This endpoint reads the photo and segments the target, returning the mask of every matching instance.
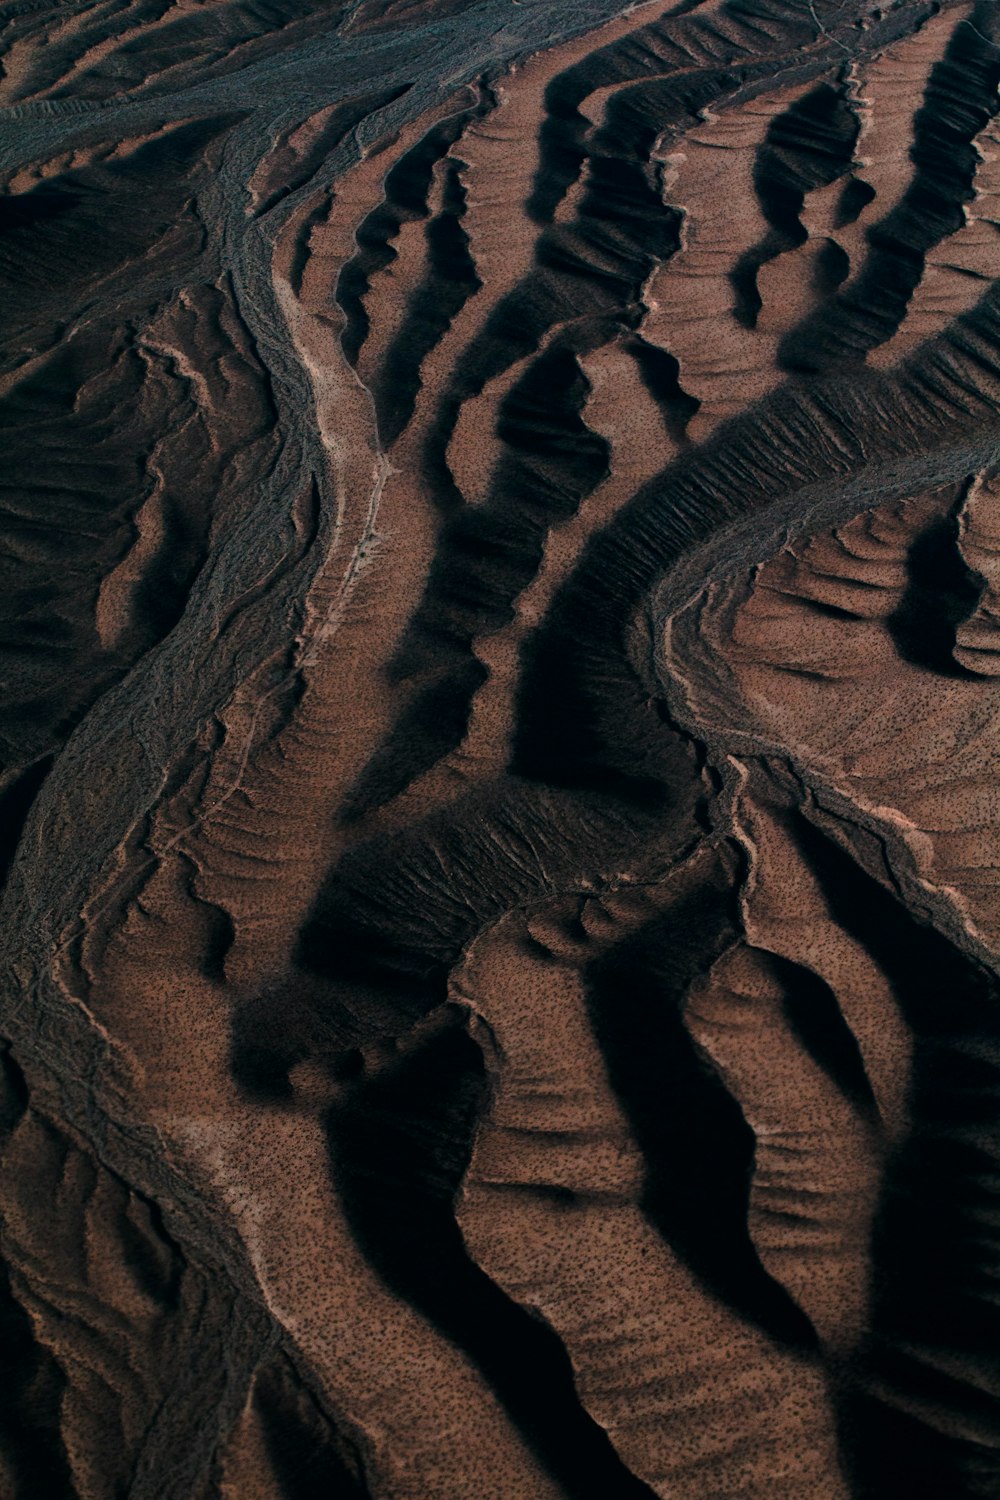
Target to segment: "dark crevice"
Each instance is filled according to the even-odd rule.
[[[701,91],[705,83],[713,98],[726,90],[738,68],[741,76],[773,76],[794,58],[794,49],[814,39],[818,16],[829,10],[828,21],[837,21],[837,5],[760,5],[732,0],[715,14],[698,14],[701,0],[681,0],[653,22],[594,52],[553,78],[545,91],[545,115],[539,131],[539,165],[526,211],[538,224],[549,224],[570,186],[577,181],[586,159],[592,125],[579,108],[592,93],[620,85],[620,92],[609,101],[609,115],[618,109],[622,116],[644,114],[661,131],[676,129],[710,101]],[[646,93],[655,83],[656,95]]]
[[[488,671],[474,656],[465,657],[445,640],[438,656],[439,674],[417,690],[409,703],[401,710],[385,743],[375,750],[342,807],[341,820],[347,826],[389,802],[462,743],[467,732],[475,694],[487,679]],[[434,649],[426,639],[421,647],[424,653]],[[433,674],[433,667],[428,661],[426,671]]]
[[[1000,1346],[1000,1025],[1000,986],[995,978],[957,950],[944,936],[915,920],[901,904],[824,835],[803,820],[800,843],[821,880],[834,917],[868,951],[889,980],[915,1037],[909,1132],[888,1165],[873,1241],[873,1301],[870,1336],[855,1365],[856,1390],[845,1414],[845,1439],[853,1458],[858,1493],[866,1500],[936,1500],[944,1494],[986,1500],[1000,1488],[998,1357]]]
[[[645,120],[632,138],[612,155],[595,153],[591,156],[586,188],[573,222],[547,226],[537,240],[533,271],[492,310],[483,329],[462,353],[438,409],[424,455],[424,470],[439,505],[447,514],[463,503],[447,464],[446,452],[463,406],[514,365],[539,350],[547,333],[563,325],[557,343],[577,355],[591,352],[636,326],[642,317],[641,289],[656,264],[676,252],[682,215],[663,203],[659,171],[648,158],[657,134]]]
[[[852,174],[845,183],[841,192],[835,217],[835,228],[843,228],[856,222],[865,207],[877,197],[876,190],[862,178]]]
[[[466,197],[461,178],[462,162],[453,159],[446,162],[442,209],[427,225],[428,272],[414,292],[403,324],[387,351],[374,387],[377,418],[382,445],[388,448],[410,422],[420,384],[420,369],[427,354],[436,346],[470,296],[482,287],[469,248],[469,237],[460,223],[465,213]]]
[[[302,932],[301,960],[326,976],[396,985],[409,997],[428,984],[433,995],[451,965],[474,934],[513,907],[614,868],[627,851],[653,850],[683,833],[685,843],[693,834],[692,815],[698,784],[689,755],[675,737],[673,807],[657,799],[644,804],[596,794],[552,791],[506,778],[486,786],[400,832],[372,837],[348,850],[331,873]]]
[[[0,795],[0,888],[4,884],[14,859],[28,815],[54,762],[54,755],[46,755],[17,775]]]
[[[756,1139],[739,1106],[685,1027],[684,1012],[688,990],[737,937],[735,905],[728,881],[707,885],[681,898],[668,914],[657,918],[593,965],[588,972],[591,1016],[611,1080],[644,1158],[647,1176],[641,1205],[651,1222],[709,1290],[774,1337],[795,1347],[814,1349],[816,1340],[811,1324],[786,1291],[764,1270],[750,1236],[747,1219]]]
[[[30,1092],[23,1072],[10,1050],[7,1042],[0,1038],[0,1147],[29,1108]]]
[[[916,451],[932,452],[950,426],[955,442],[991,409],[983,394],[973,396],[958,363],[969,358],[983,365],[982,383],[996,379],[995,341],[1000,324],[996,292],[990,293],[944,335],[938,345],[907,365],[907,379],[859,371],[849,383],[829,376],[807,387],[790,381],[748,412],[730,421],[713,441],[680,454],[638,490],[605,527],[586,542],[574,571],[558,590],[543,622],[525,642],[518,691],[512,771],[519,776],[565,787],[652,789],[660,779],[656,685],[629,646],[633,624],[652,592],[724,528],[743,528],[745,519],[818,484],[827,490],[874,465],[904,462]]]
[[[302,295],[304,274],[311,257],[310,239],[314,229],[325,222],[331,206],[331,194],[323,193],[304,219],[295,239],[291,254],[288,275],[289,285],[297,298]]]
[[[783,984],[785,1016],[793,1032],[812,1060],[835,1085],[854,1110],[873,1125],[879,1120],[879,1111],[858,1041],[843,1015],[834,992],[824,980],[802,965],[769,953],[768,961]]]
[[[193,867],[186,883],[188,897],[198,918],[200,927],[197,958],[201,972],[210,983],[222,985],[226,982],[225,961],[235,942],[236,928],[231,914],[224,907],[206,899],[199,893],[197,870]]]
[[[546,789],[505,777],[398,832],[368,838],[345,853],[331,871],[299,936],[295,971],[285,986],[236,1014],[233,1064],[245,1088],[287,1095],[286,1069],[313,1046],[328,1054],[381,1034],[397,1033],[444,1000],[448,971],[474,936],[510,910],[562,891],[597,887],[630,861],[636,869],[676,856],[676,849],[692,847],[700,836],[695,816],[701,786],[688,744],[673,735],[674,757],[669,783],[646,801]],[[316,1001],[301,997],[313,985]]]
[[[503,446],[483,505],[463,509],[443,530],[424,595],[390,668],[395,682],[414,682],[413,692],[384,745],[377,750],[347,799],[340,816],[349,823],[383,804],[458,745],[464,736],[475,693],[487,674],[473,653],[476,638],[500,631],[513,620],[518,596],[539,571],[549,529],[569,519],[609,470],[609,447],[605,440],[588,429],[581,415],[590,389],[573,351],[555,344],[533,362],[502,403],[496,433]]]
[[[19,1299],[7,1264],[0,1258],[0,1388],[4,1394],[0,1406],[0,1449],[4,1470],[13,1481],[8,1500],[36,1500],[42,1495],[51,1500],[76,1500],[60,1426],[61,1406],[67,1387],[66,1375],[51,1352],[36,1337],[32,1320]],[[0,1152],[29,1107],[29,1092],[24,1075],[5,1044],[0,1041]]]
[[[907,585],[900,603],[886,622],[898,651],[904,659],[944,676],[966,676],[971,675],[953,658],[957,627],[974,613],[983,594],[984,583],[966,564],[959,549],[959,522],[955,513],[931,523],[914,541],[907,554]]]
[[[8,1500],[37,1500],[41,1494],[48,1500],[76,1500],[76,1491],[72,1481],[60,1427],[61,1406],[67,1387],[66,1376],[50,1352],[37,1342],[30,1318],[13,1293],[7,1267],[0,1261],[0,1374],[4,1395],[0,1408],[0,1446],[15,1485]]]
[[[336,106],[301,158],[288,145],[289,131],[273,151],[268,178],[272,185],[255,210],[255,216],[265,215],[285,198],[305,185],[327,159],[355,128],[370,116],[387,107],[408,93],[411,85],[405,85],[349,99]]]
[[[907,307],[923,276],[927,252],[964,225],[964,205],[974,197],[974,179],[979,160],[974,141],[1000,107],[997,91],[1000,80],[1000,49],[980,33],[991,24],[985,15],[979,30],[957,21],[944,58],[932,68],[920,107],[914,116],[911,155],[915,173],[901,201],[868,231],[869,252],[859,274],[842,291],[786,335],[779,353],[783,369],[812,374],[843,362],[863,360],[868,352],[891,338],[905,318]]]
[[[119,1222],[123,1262],[151,1302],[171,1313],[179,1310],[185,1259],[180,1247],[167,1231],[159,1205],[129,1189],[133,1205],[132,1213],[122,1213]],[[134,1216],[142,1215],[145,1222],[137,1224]]]
[[[360,1458],[336,1432],[288,1362],[283,1356],[257,1373],[253,1387],[253,1407],[260,1420],[269,1459],[280,1484],[282,1500],[369,1500],[370,1491],[364,1482]]]
[[[142,576],[135,597],[136,610],[142,621],[142,636],[151,643],[161,640],[170,632],[181,618],[195,580],[209,556],[209,534],[212,516],[207,506],[191,506],[188,495],[176,496],[168,494],[164,496],[161,514],[163,540]]]
[[[386,268],[397,255],[392,244],[404,223],[427,218],[429,214],[429,196],[435,167],[459,139],[471,121],[487,113],[494,103],[485,95],[481,103],[438,122],[418,142],[395,161],[384,178],[384,201],[364,218],[356,233],[357,253],[341,267],[336,286],[336,301],[344,313],[345,324],[341,337],[343,351],[350,363],[355,365],[369,330],[369,318],[363,300],[375,276]]]
[[[555,1333],[508,1298],[470,1259],[455,1218],[454,1200],[468,1165],[476,1121],[486,1103],[487,1083],[480,1050],[460,1025],[451,1025],[345,1092],[328,1116],[330,1147],[340,1197],[361,1249],[391,1289],[414,1306],[474,1361],[527,1443],[571,1500],[588,1500],[596,1494],[622,1500],[648,1500],[652,1493],[620,1460],[607,1434],[579,1405],[568,1355]]]
[[[626,342],[626,348],[635,360],[644,386],[659,408],[666,432],[678,445],[687,441],[687,426],[700,407],[702,402],[684,391],[680,383],[680,362],[667,351],[637,336]]]
[[[769,231],[763,240],[740,256],[730,276],[736,295],[734,314],[743,326],[754,328],[762,304],[756,281],[761,268],[809,238],[800,216],[808,193],[833,183],[850,169],[861,125],[843,90],[824,82],[802,97],[772,121],[754,162],[753,182]],[[844,280],[847,267],[838,266],[839,280]],[[830,290],[838,281],[831,279]]]

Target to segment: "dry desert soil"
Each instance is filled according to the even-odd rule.
[[[0,1500],[999,1500],[1000,1458],[1000,4],[967,0],[220,0],[0,0],[0,864]]]

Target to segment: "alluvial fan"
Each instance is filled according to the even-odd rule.
[[[983,0],[345,0],[5,0],[0,5],[0,327],[3,991],[0,1000],[0,1498],[35,1500],[998,1500],[1000,1462],[1000,6]]]

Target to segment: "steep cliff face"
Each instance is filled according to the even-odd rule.
[[[0,1496],[22,1500],[997,1500],[1000,1464],[1000,17],[990,0],[687,0],[622,7],[620,0],[273,0],[48,0],[0,5],[0,329],[3,990],[0,1000]]]

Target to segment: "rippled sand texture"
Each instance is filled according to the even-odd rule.
[[[0,1498],[28,1500],[998,1500],[1000,1468],[1000,6],[947,0],[689,0],[624,7],[613,0],[11,0],[0,5],[0,326],[3,991],[0,1018]]]

